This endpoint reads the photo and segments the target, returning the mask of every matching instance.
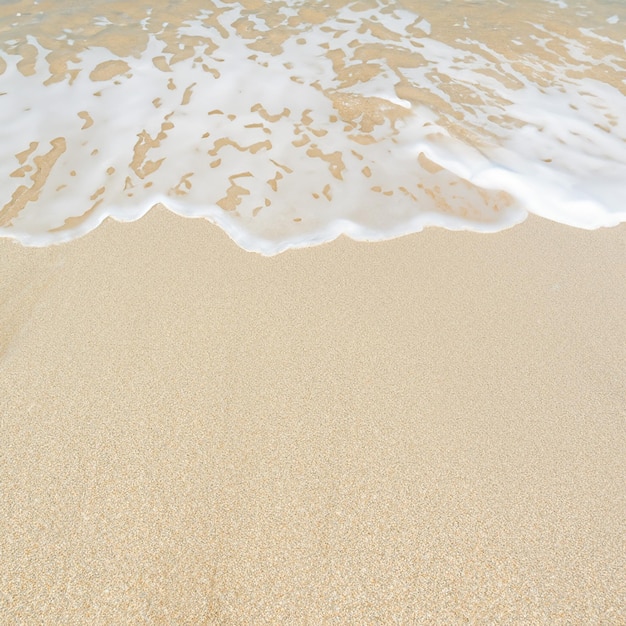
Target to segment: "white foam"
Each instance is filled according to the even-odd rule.
[[[18,67],[21,53],[7,40],[0,56],[5,63],[0,100],[0,175],[5,182],[0,199],[0,234],[28,245],[46,245],[71,239],[92,230],[108,216],[127,221],[137,219],[158,202],[183,216],[202,216],[219,225],[242,247],[266,254],[327,241],[343,233],[356,239],[379,240],[415,232],[429,225],[490,232],[521,222],[528,211],[573,226],[592,228],[626,222],[626,97],[623,90],[602,80],[607,69],[620,68],[621,25],[606,27],[602,34],[578,26],[584,43],[537,23],[516,34],[516,48],[498,47],[471,29],[451,36],[436,22],[436,13],[425,16],[407,6],[353,10],[348,5],[329,11],[325,21],[302,19],[303,3],[254,12],[216,1],[216,10],[202,9],[172,25],[165,19],[155,32],[146,30],[160,19],[147,9],[135,28],[146,31],[141,51],[119,56],[96,44],[66,56],[65,69],[51,74],[49,52],[33,25],[22,41],[38,51],[33,74]],[[100,4],[92,23],[102,31],[118,27]],[[119,73],[105,81],[102,63],[117,60]],[[589,45],[594,38],[607,47],[600,58]],[[561,43],[564,55],[554,60],[553,41]]]

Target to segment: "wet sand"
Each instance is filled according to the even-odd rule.
[[[494,236],[433,230],[381,244],[358,244],[348,240],[266,258],[240,250],[216,227],[157,209],[132,225],[109,222],[83,238],[60,246],[32,250],[0,239],[0,621],[4,624],[486,624],[625,624],[626,411],[626,227],[588,232],[536,219]]]

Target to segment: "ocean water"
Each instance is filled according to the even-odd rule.
[[[593,228],[626,222],[626,4],[621,0],[486,0],[228,1],[0,0],[0,235],[37,247],[73,239],[95,228],[108,216],[125,221],[138,219],[157,203],[183,216],[202,216],[223,228],[241,247],[266,254],[328,241],[343,233],[360,240],[388,239],[433,226],[489,232],[513,226],[532,213],[576,227]]]

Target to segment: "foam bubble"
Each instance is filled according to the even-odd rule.
[[[266,3],[188,2],[186,10],[93,2],[87,19],[68,2],[40,3],[36,13],[22,1],[12,11],[0,6],[0,125],[2,193],[0,200],[0,234],[28,245],[47,245],[81,236],[109,217],[127,221],[137,219],[158,202],[183,216],[202,216],[219,225],[242,247],[265,254],[330,240],[343,233],[361,240],[379,240],[418,231],[429,225],[490,232],[514,225],[531,213],[578,227],[611,226],[626,220],[626,66],[621,50],[625,23],[599,2],[594,20],[577,17],[584,6],[559,6],[557,16],[548,2],[501,5],[454,3],[456,13],[445,3],[363,1],[314,7],[304,2]],[[520,18],[532,9],[532,23]]]

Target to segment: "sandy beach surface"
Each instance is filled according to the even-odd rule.
[[[361,244],[346,240],[267,258],[238,249],[216,226],[156,209],[132,225],[108,222],[84,238],[59,246],[31,250],[0,239],[0,623],[5,624],[626,624],[626,479],[626,227],[588,232],[536,219],[494,236],[433,230],[385,243]]]

